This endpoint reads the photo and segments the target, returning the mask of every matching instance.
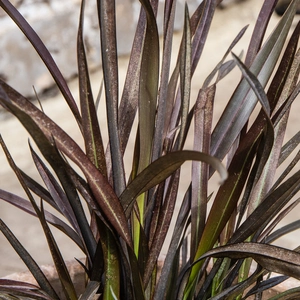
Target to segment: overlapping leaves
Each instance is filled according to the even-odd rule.
[[[299,146],[299,133],[282,146],[290,108],[299,93],[299,54],[298,45],[300,26],[296,26],[284,52],[283,50],[299,1],[294,1],[264,44],[262,43],[276,0],[264,1],[258,18],[244,63],[241,56],[225,61],[246,30],[242,29],[230,46],[221,60],[204,82],[194,105],[191,109],[191,80],[204,48],[216,7],[222,1],[204,0],[191,18],[186,5],[182,41],[174,70],[171,69],[171,58],[173,27],[175,15],[175,1],[166,1],[164,6],[162,64],[160,75],[160,44],[156,19],[158,1],[141,0],[141,11],[135,36],[122,96],[119,103],[119,93],[115,1],[97,1],[103,69],[109,143],[105,150],[90,81],[85,49],[83,30],[85,1],[82,1],[77,40],[77,50],[81,113],[80,113],[64,79],[49,52],[35,32],[8,0],[1,0],[0,5],[17,24],[34,47],[54,78],[80,127],[85,146],[85,151],[64,131],[42,111],[2,80],[0,82],[0,104],[18,118],[32,137],[40,152],[30,147],[34,163],[44,183],[43,187],[18,169],[2,141],[9,162],[26,192],[29,201],[2,190],[0,198],[39,218],[44,231],[67,298],[74,300],[77,296],[50,228],[50,224],[60,229],[75,242],[88,258],[85,268],[89,281],[81,299],[91,299],[95,293],[102,293],[105,299],[182,299],[202,298],[213,296],[218,300],[225,296],[240,297],[244,289],[257,280],[256,293],[281,281],[262,281],[260,274],[272,271],[299,278],[299,256],[297,252],[265,244],[299,227],[299,222],[271,233],[281,219],[298,204],[299,200],[293,200],[300,188],[299,171],[290,174],[299,161],[299,152],[274,184],[275,169]],[[5,292],[10,289],[17,295],[57,299],[55,293],[33,260],[2,221],[1,230],[25,262],[46,294],[42,294],[32,286],[0,281],[0,290]],[[243,76],[215,128],[212,128],[215,98],[219,83],[237,64]],[[177,199],[182,202],[161,276],[156,280],[157,261],[173,218]],[[182,163],[193,160],[192,179],[183,199],[178,198]],[[126,180],[123,157],[130,133],[136,136],[130,177]],[[259,271],[245,279],[238,270],[244,259],[250,257],[267,271]],[[222,184],[214,195],[208,195],[209,180],[216,169],[220,174]],[[206,256],[219,258],[208,277],[203,278]],[[195,125],[193,151],[183,150],[193,121]],[[257,102],[262,108],[250,127],[249,119]],[[60,215],[55,216],[44,209],[44,202],[50,204]],[[132,132],[136,112],[138,112],[138,124],[136,132]],[[78,166],[84,177],[72,168],[69,159]],[[89,213],[84,213],[81,200],[87,202]],[[192,240],[188,248],[187,241],[191,227]],[[228,170],[220,163],[226,156]],[[34,194],[42,199],[38,206]],[[213,202],[210,212],[207,204],[209,200]],[[242,268],[244,275],[248,269],[246,263]],[[196,289],[200,281],[203,288]],[[234,284],[237,276],[240,283]],[[62,214],[66,221],[60,219]]]

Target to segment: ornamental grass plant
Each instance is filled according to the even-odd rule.
[[[84,40],[84,14],[85,0],[81,2],[77,41],[79,102],[75,101],[66,81],[48,50],[32,27],[9,1],[1,0],[0,5],[30,41],[54,79],[80,130],[84,147],[70,137],[71,133],[65,131],[42,110],[43,103],[31,102],[3,80],[0,80],[0,105],[18,119],[31,136],[29,143],[32,161],[43,182],[38,182],[17,166],[4,140],[0,138],[3,152],[27,196],[19,196],[1,186],[0,199],[38,218],[45,235],[62,288],[66,299],[245,299],[253,295],[260,300],[264,291],[292,277],[300,280],[300,255],[297,250],[275,246],[273,242],[289,232],[299,228],[299,220],[280,228],[275,227],[292,210],[297,209],[300,182],[299,159],[300,132],[284,143],[290,112],[294,101],[298,101],[300,61],[299,41],[300,25],[293,22],[299,0],[293,0],[271,33],[265,34],[277,2],[272,0],[263,1],[248,47],[243,53],[235,53],[234,48],[247,30],[247,24],[241,29],[227,49],[215,49],[220,55],[220,61],[203,82],[199,83],[199,92],[194,99],[191,93],[191,83],[196,68],[201,68],[201,57],[216,9],[222,0],[204,0],[191,16],[187,5],[180,49],[177,54],[175,68],[171,67],[176,1],[165,0],[162,38],[159,37],[156,18],[158,1],[140,0],[141,9],[124,85],[119,87],[115,5],[113,0],[96,0],[103,73],[103,83],[99,82],[99,96],[92,92]],[[40,287],[0,278],[0,299],[59,299],[57,293],[34,259],[1,219],[0,230],[26,265]],[[62,231],[84,254],[84,262],[78,260],[86,274],[85,290],[81,294],[77,294],[59,247],[51,230],[52,225]],[[215,96],[220,83],[235,67],[240,70],[240,80],[231,96],[223,101],[227,104],[214,126]],[[185,176],[180,167],[187,161],[191,161],[191,181],[183,197],[178,193],[180,177]],[[125,173],[124,156],[130,135],[135,136],[134,150],[131,156],[131,171]],[[107,128],[99,127],[99,119],[103,117],[97,109],[98,98],[103,98],[106,104]],[[273,299],[296,299],[300,294],[300,287],[285,292]],[[171,238],[162,268],[158,260],[169,232]],[[219,186],[210,194],[211,178],[219,173]],[[193,150],[186,150],[186,139],[193,140]],[[108,130],[108,145],[103,142],[103,130]],[[178,214],[174,214],[176,201],[180,206]],[[290,160],[283,169],[277,170],[286,160]],[[281,274],[274,277],[269,276],[274,272]]]

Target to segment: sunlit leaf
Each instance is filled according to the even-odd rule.
[[[118,67],[117,56],[116,33],[115,1],[105,0],[101,1],[97,1],[98,9],[98,15],[100,27],[101,44],[102,64],[104,79],[105,92],[107,115],[107,123],[109,135],[110,153],[111,157],[113,185],[115,191],[118,197],[122,193],[125,187],[125,178],[123,161],[120,144],[118,121],[118,96],[119,92],[118,88]]]
[[[235,140],[246,123],[257,102],[254,92],[249,90],[249,86],[245,79],[243,79],[235,91],[231,99],[219,120],[212,134],[211,154],[221,159],[226,155]],[[286,14],[280,21],[275,29],[257,55],[250,68],[250,70],[259,80],[262,86],[264,87],[269,79],[280,54],[280,52],[283,46],[294,16],[296,3],[293,2]]]
[[[248,68],[252,64],[260,48],[263,41],[264,36],[271,17],[277,2],[276,0],[273,0],[269,1],[264,1],[258,17],[257,18],[254,30],[253,31],[250,43],[248,48],[247,53],[245,64]]]
[[[80,99],[80,103],[82,116],[83,132],[86,150],[87,154],[90,159],[106,178],[107,174],[105,158],[103,143],[96,111],[96,107],[95,105],[91,87],[87,62],[85,49],[84,44],[83,31],[84,13],[85,1],[82,1],[81,7],[80,18],[80,22],[78,27],[77,46],[78,74],[79,83]]]
[[[220,81],[229,71],[231,69],[236,65],[231,63],[231,61],[224,63],[225,60],[235,46],[243,36],[248,27],[249,26],[245,26],[238,34],[233,41],[222,58],[221,60],[210,74],[205,80],[203,84],[203,88],[207,88],[210,84],[217,72],[219,72],[218,78],[217,81]]]
[[[191,41],[190,22],[188,8],[186,4],[185,11],[185,18],[184,29],[181,46],[182,45],[180,56],[179,72],[180,74],[180,93],[181,97],[180,114],[180,128],[177,141],[177,149],[179,150],[183,149],[186,134],[188,129],[187,124],[187,120],[188,116],[190,99],[191,87]]]
[[[219,247],[205,253],[201,258],[203,259],[207,257],[228,257],[238,259],[249,257],[251,257],[259,264],[268,271],[275,272],[290,276],[295,278],[300,279],[300,253],[271,245],[258,243],[238,243],[240,244],[235,244]]]
[[[226,180],[227,176],[227,172],[225,168],[219,160],[207,154],[199,152],[186,150],[181,150],[183,151],[172,152],[165,155],[153,162],[130,183],[124,192],[120,197],[120,200],[126,211],[131,209],[132,203],[138,195],[146,191],[152,187],[159,183],[168,177],[182,165],[185,161],[190,160],[195,160],[204,162],[209,164],[219,172],[221,178],[220,182],[222,183]]]
[[[198,162],[192,162],[192,184],[191,223],[191,233],[192,237],[191,244],[191,255],[194,256],[201,236],[203,232],[205,225],[207,211],[207,207],[209,171],[209,166],[206,164]],[[206,153],[209,153],[211,133],[213,115],[212,112],[215,98],[216,86],[213,85],[208,88],[200,90],[196,102],[194,109],[194,126],[195,130],[194,139],[194,150]]]

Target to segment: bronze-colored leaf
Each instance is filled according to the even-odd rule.
[[[158,184],[168,177],[182,165],[185,161],[190,160],[195,160],[204,162],[209,164],[220,173],[221,180],[220,180],[222,184],[227,178],[227,172],[225,168],[219,160],[207,154],[195,151],[183,150],[182,151],[170,152],[153,162],[130,183],[120,197],[120,200],[125,210],[127,215],[129,215],[134,201],[137,196],[144,192],[148,190],[152,187]]]
[[[251,257],[260,265],[267,270],[271,272],[275,272],[290,276],[296,278],[300,280],[300,253],[279,247],[267,244],[255,243],[240,243],[236,244],[228,245],[216,248],[204,254],[201,259],[208,257],[228,257],[236,259],[240,259],[244,258]]]

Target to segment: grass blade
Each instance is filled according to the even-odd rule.
[[[0,229],[12,246],[19,256],[24,262],[42,289],[50,296],[54,299],[60,300],[59,299],[59,298],[51,285],[46,277],[37,264],[26,250],[17,239],[1,219],[0,220]]]
[[[54,215],[47,211],[45,211],[45,217],[47,222],[60,230],[64,233],[75,242],[82,251],[85,252],[85,250],[81,240],[76,232],[69,226],[60,219]],[[2,190],[0,188],[0,199],[9,203],[34,216],[37,217],[37,216],[30,202],[18,196]]]
[[[298,163],[300,159],[300,151],[297,152],[297,153],[285,170],[283,171],[270,190],[271,191],[273,191],[286,177],[293,169]]]
[[[105,230],[101,231],[101,240],[100,240],[102,247],[104,256],[105,278],[103,297],[103,299],[109,300],[112,299],[120,299],[120,285],[121,287],[120,278],[120,272],[119,255],[116,248],[116,244],[110,231],[107,227]]]
[[[76,231],[80,232],[77,221],[75,217],[74,213],[68,199],[66,195],[54,177],[49,170],[36,153],[30,145],[30,150],[35,164],[37,169],[38,169],[39,173],[52,197],[58,207],[60,212],[64,215]]]
[[[207,154],[195,151],[183,150],[182,151],[170,152],[153,162],[130,183],[120,197],[120,200],[126,211],[126,214],[129,214],[132,208],[133,202],[138,195],[148,190],[161,182],[168,177],[180,167],[185,161],[190,160],[202,161],[209,164],[219,172],[221,179],[221,183],[225,181],[227,177],[227,172],[225,168],[219,160]]]
[[[121,150],[122,154],[124,154],[128,141],[129,137],[136,113],[138,104],[139,94],[139,81],[141,61],[142,51],[143,39],[146,23],[146,13],[142,9],[140,15],[138,22],[137,29],[135,35],[130,57],[123,91],[119,108],[119,121],[120,140]]]
[[[81,5],[80,20],[78,30],[77,44],[78,74],[79,81],[80,101],[81,108],[83,129],[83,133],[85,144],[86,153],[89,158],[105,177],[107,177],[107,174],[104,149],[100,129],[93,97],[90,81],[86,56],[84,44],[83,33],[84,11],[85,1],[82,1]]]
[[[249,91],[249,86],[245,78],[243,79],[235,91],[223,114],[219,120],[212,134],[211,154],[221,159],[226,155],[242,129],[255,106],[257,102],[254,92]],[[259,52],[250,68],[250,70],[259,80],[262,86],[264,87],[269,79],[279,56],[285,40],[291,26],[296,7],[296,2],[294,2],[279,23],[262,48]]]
[[[293,152],[300,143],[300,131],[299,131],[282,147],[281,152],[281,154],[279,159],[278,166],[280,166],[290,154],[291,153]]]
[[[207,207],[207,200],[208,196],[207,194],[209,174],[209,167],[207,164],[196,162],[192,162],[192,187],[191,194],[192,192],[191,215],[191,237],[192,235],[191,244],[191,257],[194,256],[205,226]],[[209,153],[210,145],[210,136],[212,125],[212,111],[215,96],[216,86],[212,85],[210,88],[200,90],[196,102],[194,109],[194,131],[194,150],[206,153]]]
[[[78,165],[86,177],[97,203],[105,213],[106,216],[122,238],[126,241],[128,245],[131,245],[131,239],[126,218],[122,207],[116,195],[105,178],[83,152],[77,144],[55,123],[25,98],[3,82],[0,81],[1,90],[0,93],[0,103],[17,117],[32,136],[37,144],[42,146],[40,140],[44,141],[44,135],[52,142],[54,137],[56,147],[70,158],[74,163]]]
[[[158,105],[154,139],[153,146],[153,150],[152,161],[157,159],[162,154],[163,148],[163,142],[166,136],[165,128],[168,123],[167,115],[169,115],[168,108],[169,103],[172,97],[168,97],[168,87],[171,61],[172,43],[174,27],[176,1],[165,1],[164,27],[163,53],[162,56],[161,77],[158,98]]]
[[[83,294],[80,296],[79,300],[91,300],[95,299],[95,296],[97,292],[100,285],[100,283],[96,281],[89,281],[85,289]]]
[[[143,278],[144,285],[147,286],[151,277],[151,275],[155,267],[160,253],[164,242],[166,239],[167,232],[170,225],[173,214],[175,207],[178,190],[180,171],[181,170],[177,170],[170,178],[170,183],[169,188],[166,193],[165,199],[160,212],[159,213],[156,227],[153,236],[153,240],[150,246],[150,250],[148,258],[146,263],[145,270]]]
[[[299,198],[296,200],[286,208],[280,212],[276,218],[271,223],[266,229],[259,237],[259,240],[257,241],[265,240],[269,240],[269,234],[289,212],[291,212],[300,202],[300,198]],[[291,226],[288,230],[294,229],[295,227]],[[282,230],[281,232],[283,232]]]
[[[276,74],[275,74],[268,91],[268,98],[270,99],[270,103],[272,114],[273,116],[278,109],[284,102],[288,97],[290,93],[290,88],[296,84],[297,80],[295,82],[294,78],[297,78],[297,71],[299,64],[299,57],[297,62],[297,54],[298,46],[300,31],[300,21],[296,27],[291,37],[278,67]]]
[[[39,215],[38,216],[39,218],[44,231],[53,260],[55,266],[60,280],[63,291],[66,297],[66,299],[72,300],[76,300],[77,298],[76,292],[69,273],[65,264],[65,262],[59,250],[59,248],[55,240],[47,223],[45,218],[43,206],[43,202],[41,202],[41,211]]]
[[[300,253],[275,246],[271,245],[256,243],[241,243],[237,244],[229,245],[216,248],[208,252],[200,258],[203,259],[211,256],[214,257],[228,257],[236,259],[251,257],[260,265],[267,270],[271,272],[275,272],[290,276],[295,278],[300,279]]]
[[[191,74],[193,74],[195,70],[200,58],[203,51],[206,39],[208,35],[209,30],[214,14],[215,9],[218,1],[214,0],[208,0],[201,4],[203,4],[204,5],[203,9],[199,23],[197,22],[198,26],[196,28],[194,33],[192,29],[193,36],[192,51],[192,57]]]
[[[261,129],[254,133],[251,131],[241,140],[240,144],[228,168],[228,178],[225,182],[219,189],[216,195],[211,209],[200,241],[198,245],[194,261],[214,246],[221,233],[232,214],[237,204],[251,168],[254,157],[256,153],[257,145],[262,129]],[[203,262],[201,262],[192,267],[189,277],[189,281],[184,292],[186,297],[191,293],[193,293],[195,283]]]
[[[120,144],[118,125],[118,67],[117,56],[116,33],[115,6],[115,0],[102,0],[97,2],[98,6],[99,23],[100,25],[101,43],[102,63],[104,78],[104,82],[106,99],[107,117],[107,121],[109,134],[110,150],[112,166],[113,182],[114,189],[118,197],[122,193],[125,187],[125,177],[123,161]]]
[[[41,211],[38,207],[34,199],[25,183],[19,170],[15,164],[1,136],[0,137],[0,142],[3,149],[10,165],[17,177],[32,205],[39,220],[42,227],[49,246],[50,251],[57,271],[60,279],[62,283],[63,291],[65,295],[67,300],[75,300],[77,296],[74,287],[67,269],[59,250],[46,221],[42,203],[41,206]],[[41,274],[37,274],[38,276]],[[23,253],[24,256],[24,250]],[[32,270],[35,271],[35,269]],[[32,274],[35,275],[35,273]]]
[[[226,58],[232,50],[234,47],[240,40],[242,38],[248,27],[249,26],[245,26],[238,34],[233,41],[227,50],[220,62],[218,63],[214,69],[205,80],[203,84],[203,88],[207,88],[218,71],[220,71],[220,73],[225,73],[225,74],[228,73],[228,70],[226,73],[225,72],[222,72],[224,67],[222,68],[223,65]],[[217,81],[220,81],[225,75],[221,76],[219,73]]]
[[[0,279],[0,296],[2,300],[9,300],[30,299],[35,299],[39,300],[40,299],[50,300],[54,298],[52,298],[44,292],[34,285],[18,281],[16,281],[8,279]],[[23,298],[19,298],[19,296],[21,297]]]
[[[300,171],[298,171],[283,183],[275,190],[266,197],[263,201],[244,222],[235,232],[230,240],[233,243],[241,242],[245,240],[254,233],[265,224],[265,222],[271,218],[278,213],[299,190],[300,182]]]
[[[143,43],[143,50],[141,62],[139,100],[139,124],[140,154],[138,172],[140,172],[149,165],[151,158],[152,145],[154,133],[156,113],[157,98],[159,71],[159,39],[157,26],[154,12],[150,3],[148,0],[142,0],[141,2],[146,13],[147,23],[145,35]]]
[[[41,58],[51,74],[60,90],[61,91],[71,110],[81,130],[81,117],[74,99],[62,74],[57,66],[48,50],[43,43],[39,37],[36,33],[19,12],[8,0],[0,0],[0,5],[18,26],[22,31],[33,46]]]
[[[277,0],[266,0],[268,1],[264,1],[255,25],[250,43],[248,49],[246,58],[245,63],[246,66],[249,67],[251,66],[261,46],[266,29],[277,2]]]
[[[275,286],[283,282],[288,279],[288,276],[277,276],[274,278],[270,278],[262,282],[260,282],[257,284],[252,288],[247,293],[245,297],[249,297],[249,296],[258,294]]]
[[[179,66],[180,76],[180,86],[181,104],[180,108],[181,112],[180,121],[180,130],[178,136],[177,145],[177,149],[182,150],[187,132],[188,128],[187,127],[187,121],[189,108],[191,87],[191,38],[190,25],[189,14],[187,4],[185,7],[185,18],[184,29],[181,46],[182,45],[180,56],[180,62]]]
[[[154,299],[157,300],[163,299],[164,294],[165,296],[168,280],[168,276],[172,275],[171,269],[176,259],[176,254],[178,251],[179,246],[181,237],[184,231],[187,220],[189,214],[190,204],[190,192],[189,189],[183,200],[175,226],[169,248],[164,263],[156,288]]]
[[[247,68],[239,59],[238,57],[233,54],[235,60],[242,72],[244,77],[247,81],[251,87],[260,102],[262,106],[262,110],[265,116],[266,124],[264,131],[264,138],[260,144],[262,148],[260,155],[260,160],[258,164],[254,181],[255,186],[252,190],[251,198],[256,200],[254,201],[249,200],[249,214],[253,210],[264,196],[273,178],[269,172],[275,173],[275,170],[272,169],[272,166],[276,168],[277,163],[276,162],[277,154],[274,150],[274,140],[279,144],[282,140],[277,136],[275,137],[274,129],[270,117],[271,111],[269,102],[263,88],[258,80]],[[266,164],[270,165],[269,168],[266,168]],[[266,182],[266,178],[268,178],[268,182]]]
[[[269,235],[266,239],[266,243],[271,243],[282,236],[283,236],[291,232],[300,228],[300,220],[298,220],[293,222],[278,229]]]
[[[82,236],[86,246],[89,258],[93,257],[94,255],[96,244],[94,237],[90,228],[79,197],[74,184],[70,178],[68,172],[68,166],[61,156],[54,145],[51,145],[44,135],[40,134],[38,138],[38,145],[43,155],[48,161],[55,172],[63,188],[65,193],[60,193],[62,200],[59,196],[54,199],[58,201],[57,203],[62,210],[63,215],[67,218],[79,235]],[[33,155],[34,161],[45,183],[53,194],[54,197],[60,189],[59,185],[56,183],[56,190],[54,190],[51,181],[50,172],[47,172],[43,165],[42,161],[34,154],[33,150],[31,150]],[[55,180],[51,180],[55,185]],[[63,168],[60,166],[66,166]]]
[[[143,50],[141,60],[139,95],[139,101],[138,105],[139,119],[139,156],[137,173],[139,173],[147,167],[151,161],[155,128],[157,100],[159,72],[159,38],[154,9],[149,0],[141,0],[142,7],[146,14],[147,23],[143,41]],[[140,238],[142,234],[140,231],[140,225],[144,227],[144,221],[143,217],[145,212],[146,194],[142,194],[137,201],[138,211],[141,217],[139,222],[137,216],[133,215],[133,238],[136,255],[139,256],[140,243]]]

